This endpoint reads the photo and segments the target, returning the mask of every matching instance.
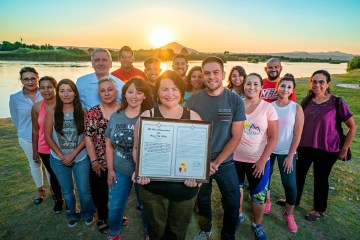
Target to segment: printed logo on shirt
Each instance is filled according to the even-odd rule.
[[[60,134],[56,132],[58,138],[59,144],[60,149],[74,149],[77,147],[78,143],[78,136],[76,127],[73,121],[74,120],[64,120],[63,123],[63,135],[60,135]]]
[[[117,156],[124,159],[127,158],[131,158],[132,154],[133,144],[133,133],[134,125],[124,124],[117,124],[115,128],[114,133],[112,137],[114,146],[114,151]]]
[[[231,109],[224,109],[220,108],[218,111],[218,119],[221,121],[231,121],[232,117],[232,114]]]
[[[264,99],[276,99],[278,98],[278,94],[275,88],[265,88],[267,89],[262,89],[261,94],[261,98]]]
[[[244,124],[243,133],[247,134],[251,136],[255,136],[260,134],[260,127],[256,126],[255,124],[250,122],[247,119]]]

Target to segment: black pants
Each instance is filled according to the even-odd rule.
[[[96,174],[91,168],[89,178],[90,176],[90,186],[91,190],[92,198],[97,209],[98,219],[101,220],[107,220],[108,218],[108,193],[107,174],[107,170],[105,171],[101,171],[101,176],[96,175]]]
[[[296,170],[297,192],[298,190],[296,205],[299,205],[301,198],[305,182],[306,176],[311,165],[313,162],[314,188],[314,210],[318,212],[325,212],[327,207],[328,193],[329,185],[328,180],[331,170],[337,159],[340,153],[336,152],[327,152],[322,150],[309,147],[299,147],[298,150],[298,158]]]
[[[39,154],[45,167],[49,173],[50,175],[50,184],[56,199],[59,200],[63,200],[62,192],[56,176],[53,171],[50,165],[50,154],[46,154],[40,153]]]

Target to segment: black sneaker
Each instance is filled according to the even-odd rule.
[[[90,218],[89,218],[84,221],[85,223],[85,225],[89,226],[93,224],[94,220],[94,218],[92,217]]]
[[[68,222],[68,227],[72,228],[76,226],[78,222],[78,220],[71,220],[69,221]]]
[[[63,200],[57,200],[56,199],[55,204],[53,208],[53,212],[56,214],[57,214],[61,213],[63,204]]]

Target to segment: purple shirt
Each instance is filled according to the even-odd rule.
[[[340,142],[338,130],[336,128],[336,96],[331,96],[329,100],[323,103],[318,104],[311,100],[307,106],[304,111],[305,121],[301,139],[299,147],[310,147],[320,149],[329,152],[340,152]],[[345,103],[343,99],[340,99],[339,114],[341,121],[345,121],[352,117],[348,107]]]

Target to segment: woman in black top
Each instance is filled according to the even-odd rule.
[[[143,202],[145,212],[148,222],[149,234],[151,239],[185,239],[187,229],[191,219],[192,212],[198,191],[199,184],[193,179],[188,179],[183,182],[150,182],[150,179],[146,177],[140,177],[136,182],[143,185],[140,189],[140,197]],[[157,101],[159,105],[155,108],[143,112],[140,116],[149,117],[179,119],[183,119],[202,120],[196,112],[185,109],[180,105],[183,100],[184,94],[186,89],[186,85],[179,75],[173,71],[168,70],[159,76],[156,82],[156,90],[158,94]],[[134,139],[133,158],[137,164],[138,124],[137,122],[134,132]]]

